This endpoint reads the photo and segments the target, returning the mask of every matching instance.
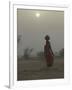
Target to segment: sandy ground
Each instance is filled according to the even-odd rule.
[[[58,78],[64,78],[64,62],[63,58],[55,58],[54,61],[54,63],[52,67],[47,67],[46,65],[46,61],[44,60],[18,60],[17,71],[17,79],[20,80],[32,80],[47,79],[58,79],[56,78],[60,79]]]

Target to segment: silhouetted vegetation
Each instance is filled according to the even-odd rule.
[[[62,48],[59,52],[60,56],[64,56],[64,49]]]
[[[38,52],[37,51],[37,55],[39,58],[43,58],[44,56],[44,52],[42,51]]]
[[[17,47],[19,44],[21,39],[21,35],[17,35]],[[19,61],[20,59],[20,58],[17,53],[17,57]]]
[[[19,43],[21,39],[21,35],[18,35],[17,38],[17,43]]]
[[[25,50],[24,48],[24,53],[23,57],[26,59],[30,59],[29,58],[33,50],[33,48],[29,49],[30,48],[26,48]]]

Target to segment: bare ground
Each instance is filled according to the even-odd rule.
[[[46,65],[46,61],[44,60],[18,60],[17,71],[17,80],[32,80],[47,79],[58,79],[56,78],[60,79],[58,78],[64,78],[64,59],[62,58],[55,58],[54,61],[54,63],[52,67],[47,67]]]

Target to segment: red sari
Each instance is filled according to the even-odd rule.
[[[52,50],[51,49],[50,42],[47,42],[49,43],[45,45],[44,48],[44,52],[47,65],[48,66],[52,66],[53,64],[54,59]]]

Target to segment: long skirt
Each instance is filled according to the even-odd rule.
[[[50,53],[52,52],[48,52],[47,57],[46,55],[46,60],[47,66],[52,66],[54,61],[54,58],[52,54]]]

